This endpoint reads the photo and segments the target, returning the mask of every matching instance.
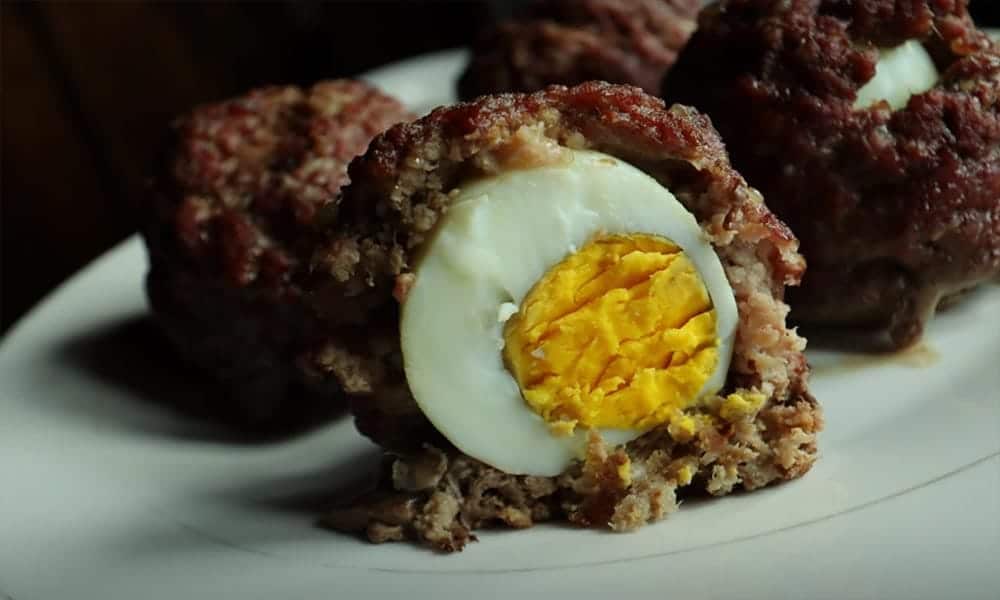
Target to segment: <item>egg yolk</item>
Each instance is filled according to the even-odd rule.
[[[705,286],[693,263],[677,245],[662,237],[647,235],[621,235],[596,238],[549,270],[524,298],[519,311],[507,321],[504,332],[506,363],[520,387],[525,402],[548,423],[553,433],[569,435],[578,425],[590,428],[645,429],[664,424],[684,426],[684,409],[695,404],[719,361],[716,314]]]

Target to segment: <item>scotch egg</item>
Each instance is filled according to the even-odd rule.
[[[693,488],[717,495],[799,477],[813,464],[822,416],[808,389],[803,339],[785,325],[784,286],[796,284],[805,268],[794,236],[729,164],[721,139],[704,116],[685,106],[670,106],[634,87],[592,82],[571,88],[555,86],[533,94],[504,94],[446,107],[380,135],[349,170],[351,179],[312,262],[311,304],[341,331],[316,353],[314,369],[335,378],[347,392],[359,430],[387,449],[386,470],[376,491],[328,513],[323,522],[341,531],[363,531],[372,542],[414,539],[448,552],[463,548],[477,527],[500,523],[520,529],[550,518],[623,532],[663,518],[678,506],[677,489]]]
[[[344,409],[335,381],[320,381],[305,368],[314,341],[322,337],[323,325],[306,306],[299,281],[308,269],[316,215],[332,203],[346,181],[349,160],[363,152],[375,134],[412,117],[400,102],[362,81],[342,79],[318,82],[308,87],[264,86],[223,101],[198,106],[172,122],[149,186],[134,206],[149,258],[146,287],[151,315],[176,357],[199,372],[212,388],[184,400],[184,407],[263,434],[320,423]]]
[[[792,320],[823,341],[855,350],[892,351],[917,343],[938,307],[962,299],[967,291],[1000,276],[1000,164],[996,152],[1000,138],[1000,48],[970,18],[967,1],[819,0],[808,2],[775,2],[771,0],[720,0],[701,12],[698,27],[662,86],[667,101],[693,105],[706,112],[725,140],[733,165],[764,195],[770,208],[795,231],[810,267],[801,286],[788,292]]]

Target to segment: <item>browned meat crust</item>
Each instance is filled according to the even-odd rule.
[[[701,0],[545,0],[535,4],[528,18],[498,24],[485,32],[474,46],[472,59],[458,85],[460,97],[468,99],[483,94],[520,91],[527,92],[540,90],[551,84],[573,85],[592,80],[635,85],[657,94],[662,79],[693,30]]]
[[[598,439],[590,446],[585,462],[576,464],[560,476],[552,478],[508,474],[452,450],[443,451],[431,445],[406,455],[391,455],[378,489],[328,513],[321,523],[339,531],[363,533],[373,543],[414,539],[443,552],[460,551],[470,541],[475,541],[474,529],[500,526],[523,528],[554,519],[563,519],[580,526],[607,527],[615,531],[629,531],[663,518],[678,509],[678,492],[695,491],[721,496],[738,489],[750,490],[805,474],[815,461],[817,433],[823,426],[820,410],[806,393],[797,402],[772,404],[753,417],[702,429],[695,438],[679,443],[662,430],[609,452]],[[630,464],[630,479],[623,478],[619,466]]]
[[[707,112],[724,137],[735,166],[764,194],[770,207],[796,231],[810,267],[802,288],[790,292],[794,321],[846,330],[853,342],[880,348],[900,348],[915,342],[941,299],[1000,274],[1000,53],[967,17],[965,0],[796,0],[781,3],[768,0],[726,0],[702,13],[698,29],[664,84],[667,99],[692,104]],[[857,90],[874,76],[879,47],[892,46],[909,39],[921,39],[943,75],[938,85],[893,113],[885,104],[866,110],[853,110]]]
[[[399,103],[361,82],[343,80],[320,83],[307,90],[291,87],[262,88],[235,99],[198,108],[175,122],[165,162],[153,185],[143,227],[152,265],[146,283],[154,312],[169,338],[184,357],[220,382],[222,391],[213,398],[215,413],[267,428],[325,413],[336,407],[336,387],[312,377],[296,363],[300,354],[322,335],[302,299],[297,277],[307,262],[313,239],[311,229],[320,208],[330,203],[347,180],[347,162],[364,151],[374,134],[409,116]]]
[[[695,487],[720,495],[738,487],[749,489],[805,473],[815,458],[815,435],[822,423],[820,410],[806,389],[808,368],[803,355],[804,341],[785,326],[784,285],[797,283],[804,269],[795,238],[729,164],[721,141],[705,117],[685,106],[668,107],[637,88],[592,82],[573,88],[555,87],[530,95],[499,95],[440,109],[413,123],[396,126],[374,140],[368,152],[350,165],[352,184],[345,189],[336,226],[329,228],[314,257],[312,301],[331,323],[356,325],[365,334],[352,343],[334,339],[316,358],[318,368],[337,377],[348,391],[359,428],[396,455],[381,489],[352,506],[332,512],[327,522],[340,530],[364,530],[374,542],[412,537],[444,550],[461,549],[476,527],[497,522],[520,528],[548,518],[564,518],[578,524],[630,529],[662,517],[675,507],[674,489],[692,475]],[[727,390],[750,387],[766,393],[767,401],[759,412],[731,420],[720,416],[718,401],[706,411],[711,423],[690,439],[675,439],[659,429],[609,454],[596,439],[585,462],[552,479],[509,475],[458,453],[434,432],[409,394],[402,368],[398,336],[398,303],[413,280],[412,263],[451,199],[449,192],[468,178],[492,173],[524,158],[521,145],[526,130],[568,147],[596,149],[636,165],[661,181],[696,215],[720,255],[738,302],[740,322]],[[627,459],[632,461],[634,478],[627,483],[616,468]]]

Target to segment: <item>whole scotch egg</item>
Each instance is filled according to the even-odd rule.
[[[974,25],[965,0],[823,0],[776,2],[769,0],[720,0],[700,13],[699,26],[663,84],[666,100],[693,105],[706,112],[723,136],[735,167],[764,194],[771,209],[795,231],[810,267],[801,286],[789,294],[793,320],[841,346],[879,351],[896,350],[918,343],[935,311],[1000,274],[1000,47]]]
[[[694,29],[696,17],[703,4],[701,0],[537,0],[528,3],[523,14],[514,19],[496,23],[482,31],[472,46],[469,63],[457,84],[458,95],[465,100],[484,94],[507,92],[534,92],[553,84],[573,85],[592,80],[635,85],[655,95],[663,78]]]
[[[378,490],[328,514],[324,522],[341,531],[364,531],[371,541],[415,539],[445,551],[461,549],[478,526],[500,523],[519,529],[549,518],[625,531],[664,517],[678,506],[676,491],[685,487],[718,495],[802,476],[814,462],[822,412],[808,391],[803,339],[785,325],[784,287],[797,282],[804,269],[795,238],[729,164],[721,141],[706,118],[687,106],[670,107],[634,87],[592,82],[571,88],[555,86],[534,94],[504,94],[437,109],[423,119],[385,131],[350,167],[351,179],[314,255],[309,302],[340,334],[314,356],[315,369],[337,379],[346,392],[359,429],[389,451]]]
[[[146,284],[152,315],[179,357],[206,377],[211,392],[184,399],[184,407],[262,432],[317,423],[342,409],[336,384],[316,378],[304,361],[313,345],[329,335],[307,307],[299,281],[308,269],[315,218],[347,182],[347,165],[377,133],[412,117],[401,103],[364,82],[344,79],[318,82],[310,87],[272,86],[255,89],[227,100],[199,106],[174,121],[148,192],[137,206],[150,263]]]

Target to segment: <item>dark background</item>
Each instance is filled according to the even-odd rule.
[[[238,94],[251,87],[271,83],[308,83],[321,78],[351,76],[382,64],[424,52],[469,44],[480,26],[510,13],[517,1],[463,2],[308,2],[302,0],[268,4],[131,2],[113,3],[2,3],[2,164],[0,174],[0,334],[48,290],[134,230],[129,207],[142,200],[143,181],[170,118],[196,104]],[[975,0],[973,6],[982,22],[996,22],[997,0]]]
[[[143,182],[169,119],[193,105],[238,94],[251,87],[273,83],[307,83],[323,78],[355,75],[379,65],[424,52],[467,44],[481,25],[506,8],[502,3],[385,2],[177,3],[132,1],[109,3],[2,3],[2,225],[0,258],[0,331],[5,330],[49,289],[134,230],[129,206],[142,200]]]

